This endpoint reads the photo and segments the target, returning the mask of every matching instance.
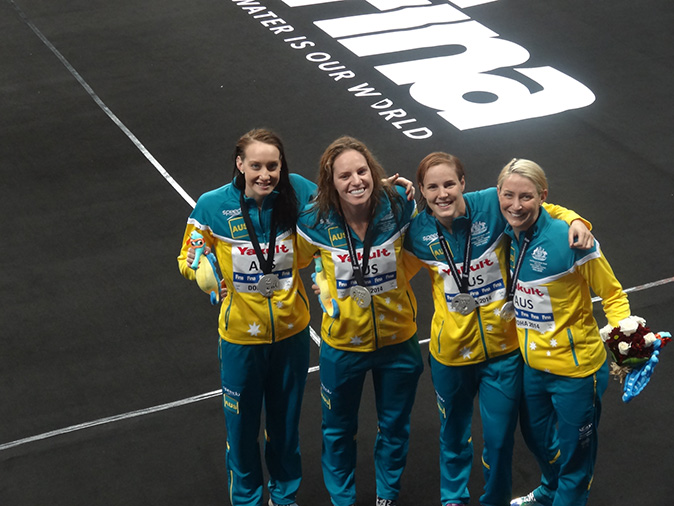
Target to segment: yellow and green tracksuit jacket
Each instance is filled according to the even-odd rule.
[[[334,211],[329,218],[316,223],[315,208],[310,204],[301,215],[297,225],[300,266],[309,265],[315,253],[320,253],[323,268],[330,286],[330,294],[339,307],[339,314],[336,319],[323,314],[321,336],[331,347],[348,351],[369,352],[385,346],[401,343],[415,335],[417,304],[403,265],[403,236],[416,209],[415,201],[406,201],[403,188],[395,187],[400,199],[404,202],[402,214],[394,213],[389,198],[384,196],[378,205],[371,225],[374,229],[372,246],[370,250],[368,272],[364,273],[365,283],[372,296],[371,305],[366,308],[360,308],[349,295],[349,289],[356,283],[341,217]],[[352,232],[360,266],[362,261],[363,244],[356,234]]]
[[[467,237],[470,230],[472,247],[470,263],[469,291],[478,304],[476,310],[465,316],[452,309],[451,301],[459,290],[449,268],[439,241],[436,225],[437,221],[427,210],[419,213],[410,225],[405,242],[406,257],[405,261],[411,274],[423,267],[427,269],[431,278],[435,310],[431,326],[430,350],[433,357],[446,366],[459,366],[479,363],[517,350],[519,346],[514,321],[507,322],[500,318],[500,310],[506,300],[507,239],[503,232],[507,224],[500,211],[496,187],[483,190],[465,194],[466,216],[456,218],[453,222],[451,232],[443,228],[443,232],[458,272],[462,271]],[[581,218],[574,212],[559,206],[545,204],[559,218],[570,222]]]
[[[567,239],[568,227],[565,223],[552,219],[543,208],[539,218],[535,225],[532,240],[527,249],[522,265],[515,294],[516,318],[520,348],[526,364],[535,369],[567,377],[586,377],[597,371],[605,363],[606,353],[593,313],[591,290],[602,299],[604,311],[609,323],[614,326],[631,314],[627,297],[596,241],[592,249],[583,251],[569,249]],[[512,239],[511,264],[517,260],[525,233],[520,233],[520,240],[516,239],[512,230],[508,225],[506,232]]]
[[[197,274],[188,265],[186,259],[191,231],[197,230],[204,236],[205,242],[215,254],[219,269],[228,289],[227,297],[222,301],[219,317],[219,334],[222,339],[237,344],[258,344],[275,342],[292,336],[303,330],[310,322],[307,296],[298,272],[295,230],[277,230],[273,272],[280,278],[282,289],[276,291],[270,299],[256,292],[256,286],[262,272],[241,213],[240,200],[241,191],[231,183],[200,196],[188,220],[178,261],[181,274],[188,279],[195,280]],[[254,200],[246,197],[244,203],[248,208],[250,216],[263,252],[266,258],[274,203],[278,193],[274,192],[264,199],[260,210]],[[296,174],[289,175],[301,209],[309,200],[315,189],[315,184]]]

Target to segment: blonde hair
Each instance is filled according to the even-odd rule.
[[[524,159],[513,158],[501,171],[498,177],[497,184],[499,191],[507,178],[512,174],[516,174],[526,178],[533,182],[539,195],[542,195],[548,188],[548,182],[544,170],[536,163],[530,160]]]

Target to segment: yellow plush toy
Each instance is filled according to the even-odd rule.
[[[190,241],[191,245],[195,250],[195,259],[190,267],[196,271],[196,282],[201,290],[210,295],[211,304],[215,305],[220,302],[220,295],[221,279],[218,274],[216,266],[217,260],[213,253],[204,254],[205,242],[202,235],[198,231],[193,231],[190,236]]]
[[[336,318],[339,316],[339,308],[336,300],[330,296],[330,290],[328,282],[324,272],[320,255],[314,255],[315,271],[312,275],[312,279],[320,289],[319,300],[321,307],[326,314],[331,317]]]

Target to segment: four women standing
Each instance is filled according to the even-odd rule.
[[[298,430],[300,409],[308,365],[308,302],[298,271],[319,254],[338,313],[323,315],[320,361],[323,447],[322,460],[325,485],[335,506],[356,504],[355,473],[359,406],[366,374],[372,372],[378,421],[375,455],[377,506],[396,506],[407,455],[411,411],[423,366],[416,331],[416,301],[408,280],[422,266],[431,272],[435,307],[430,342],[432,376],[440,410],[441,498],[444,506],[467,504],[472,451],[470,432],[474,396],[479,394],[485,444],[482,457],[486,484],[480,502],[485,506],[504,506],[510,502],[513,437],[520,401],[524,355],[523,434],[543,469],[543,486],[515,504],[583,504],[592,474],[601,394],[606,385],[605,353],[592,316],[587,282],[608,298],[611,323],[630,314],[626,299],[596,245],[585,254],[569,248],[570,244],[589,246],[594,240],[576,214],[561,208],[549,207],[551,213],[572,223],[571,229],[541,209],[548,188],[514,162],[504,169],[496,188],[463,195],[465,180],[461,161],[444,153],[432,153],[421,162],[417,176],[426,210],[417,216],[414,202],[405,201],[404,192],[383,184],[384,171],[363,143],[350,137],[339,138],[327,148],[320,162],[318,186],[289,172],[281,140],[268,130],[253,130],[238,140],[234,182],[201,196],[189,220],[179,260],[182,275],[195,280],[190,234],[197,229],[204,237],[207,247],[215,252],[227,288],[219,319],[221,376],[228,437],[227,458],[230,498],[233,505],[260,506],[263,501],[262,471],[257,440],[263,403],[266,411],[265,458],[269,475],[270,506],[293,505],[301,477]],[[577,293],[580,302],[557,312],[558,298]],[[574,403],[572,422],[559,416],[558,402]],[[549,464],[558,450],[563,454],[558,464]],[[585,381],[562,381],[556,376],[581,378]],[[519,343],[511,316],[517,315]],[[559,434],[551,430],[559,422]]]

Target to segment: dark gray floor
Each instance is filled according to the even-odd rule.
[[[318,20],[380,11],[366,2],[340,2],[293,8],[279,0],[260,0],[266,11],[249,12],[232,0],[156,1],[1,0],[0,9],[0,113],[1,229],[5,254],[0,281],[0,504],[11,506],[56,505],[227,505],[224,460],[224,422],[218,397],[35,441],[20,441],[49,432],[218,390],[216,315],[203,294],[179,276],[175,261],[190,205],[157,169],[165,169],[192,199],[230,179],[232,144],[248,128],[266,125],[282,134],[292,170],[312,178],[321,151],[344,132],[365,140],[388,170],[412,178],[419,159],[432,150],[450,151],[465,161],[469,190],[493,185],[499,168],[514,156],[532,158],[546,167],[551,183],[550,199],[577,210],[592,221],[605,253],[626,288],[674,277],[673,249],[674,155],[670,137],[674,126],[674,35],[674,9],[668,1],[498,1],[462,10],[465,14],[530,52],[526,67],[550,65],[587,85],[597,97],[591,106],[551,116],[460,131],[373,68],[393,57],[358,57],[313,24]],[[665,349],[651,385],[627,406],[620,401],[619,385],[612,382],[605,396],[598,464],[590,505],[671,504],[674,406],[669,386],[674,379],[671,350]],[[410,458],[400,504],[438,504],[437,417],[429,371],[423,375],[413,419]],[[298,500],[302,506],[329,504],[320,473],[320,409],[317,373],[311,373],[307,386],[302,424],[305,477]],[[358,96],[307,57],[309,50],[294,50],[255,15],[273,11],[320,52],[357,74],[352,84],[367,82],[395,104],[385,109],[372,98]],[[673,283],[631,293],[633,313],[646,317],[654,330],[672,330]],[[369,402],[363,402],[358,504],[375,504],[371,447],[375,420]],[[514,470],[514,492],[527,492],[538,482],[535,464],[518,439]],[[434,133],[428,140],[408,139],[384,111],[399,109]],[[419,337],[426,338],[431,304],[427,281],[415,278],[415,290],[420,301]],[[482,484],[477,457],[472,487],[475,505]],[[409,51],[409,59],[443,54],[436,48]],[[92,92],[124,126],[116,125],[93,99]],[[479,418],[474,437],[479,451]],[[147,150],[144,155],[130,134]],[[84,89],[74,72],[91,88]]]

